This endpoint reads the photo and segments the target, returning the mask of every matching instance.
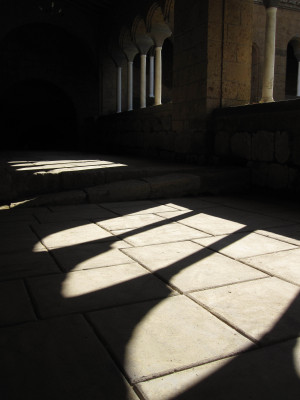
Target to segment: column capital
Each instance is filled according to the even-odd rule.
[[[263,0],[263,3],[266,8],[275,7],[277,8],[280,2],[280,0]]]

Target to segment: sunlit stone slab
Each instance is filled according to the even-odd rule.
[[[250,337],[265,344],[273,341],[287,339],[299,335],[300,319],[300,315],[299,311],[300,305],[300,288],[296,286],[276,278],[267,278],[254,281],[241,283],[205,291],[192,293],[191,297],[202,304],[213,312]]]
[[[236,282],[260,278],[266,275],[237,261],[212,251],[192,242],[180,242],[178,243],[172,243],[142,247],[124,249],[124,252],[156,273],[173,286],[184,292],[225,285]]]
[[[295,249],[297,246],[259,235],[255,233],[246,233],[235,234],[224,236],[219,236],[200,239],[196,239],[195,241],[203,246],[207,246],[216,251],[234,258],[239,259],[264,254],[278,252],[284,250]]]
[[[235,354],[249,346],[251,342],[216,318],[207,311],[190,300],[183,296],[176,296],[167,299],[141,303],[88,314],[100,335],[105,339],[118,361],[123,367],[132,382],[149,379],[158,375],[172,372],[176,370]]]
[[[275,400],[290,399],[297,400],[300,390],[300,338],[250,352],[234,357],[217,361],[138,384],[137,388],[145,400],[189,400],[202,399],[209,400],[224,399],[237,400],[270,399]]]

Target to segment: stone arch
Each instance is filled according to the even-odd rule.
[[[156,46],[161,47],[163,46],[164,40],[172,35],[172,32],[169,26],[166,24],[164,14],[160,5],[158,2],[154,2],[149,9],[146,20],[146,26],[148,31]]]
[[[164,19],[165,21],[169,26],[172,32],[174,32],[174,14],[175,0],[165,0],[164,11]]]
[[[252,57],[251,78],[251,95],[250,102],[253,103],[258,103],[260,99],[260,50],[257,44],[253,42],[252,47]]]
[[[286,67],[285,91],[285,95],[287,99],[291,98],[295,98],[296,96],[300,96],[300,80],[299,73],[300,51],[300,38],[295,37],[289,41],[287,46]]]
[[[131,30],[132,37],[135,44],[141,54],[147,54],[150,48],[154,45],[153,41],[149,35],[147,34],[147,30],[146,23],[143,18],[139,15],[137,16],[136,16],[133,22]]]

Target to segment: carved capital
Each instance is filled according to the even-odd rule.
[[[280,0],[263,0],[264,5],[266,8],[273,7],[278,7],[278,6],[280,2]]]

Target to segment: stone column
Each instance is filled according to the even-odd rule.
[[[150,98],[154,98],[154,61],[155,59],[153,55],[151,55],[149,59],[149,96]]]
[[[133,61],[128,61],[128,84],[127,88],[128,92],[128,98],[127,109],[128,111],[132,111],[133,109]]]
[[[263,79],[262,96],[261,103],[272,102],[274,101],[273,96],[274,80],[275,58],[275,51],[276,29],[276,25],[277,7],[280,0],[263,0],[264,4],[266,8],[266,21],[265,44],[264,56]]]
[[[146,89],[147,81],[146,76],[147,66],[146,68],[147,62],[147,57],[144,53],[140,55],[141,59],[140,66],[141,70],[140,81],[140,107],[142,108],[146,108]]]
[[[162,105],[162,50],[163,44],[166,39],[172,35],[170,28],[166,24],[160,25],[156,25],[154,24],[151,29],[149,33],[154,43],[155,47],[155,69],[154,84],[155,88],[154,99],[154,105]]]
[[[297,59],[298,63],[298,70],[297,87],[297,97],[300,97],[300,41],[296,40],[295,39],[292,43],[293,48],[295,57]]]
[[[161,100],[162,96],[162,47],[159,46],[155,48],[155,100],[154,104],[156,105],[160,105],[162,104]]]
[[[153,41],[146,33],[146,27],[144,22],[142,19],[138,19],[136,23],[133,27],[133,36],[134,42],[140,53],[140,61],[141,59],[140,66],[140,108],[146,108],[147,104],[147,94],[146,96],[147,90],[147,55],[150,49],[153,45]]]
[[[122,111],[122,67],[118,66],[117,69],[117,108],[116,112],[119,113],[123,112]]]

